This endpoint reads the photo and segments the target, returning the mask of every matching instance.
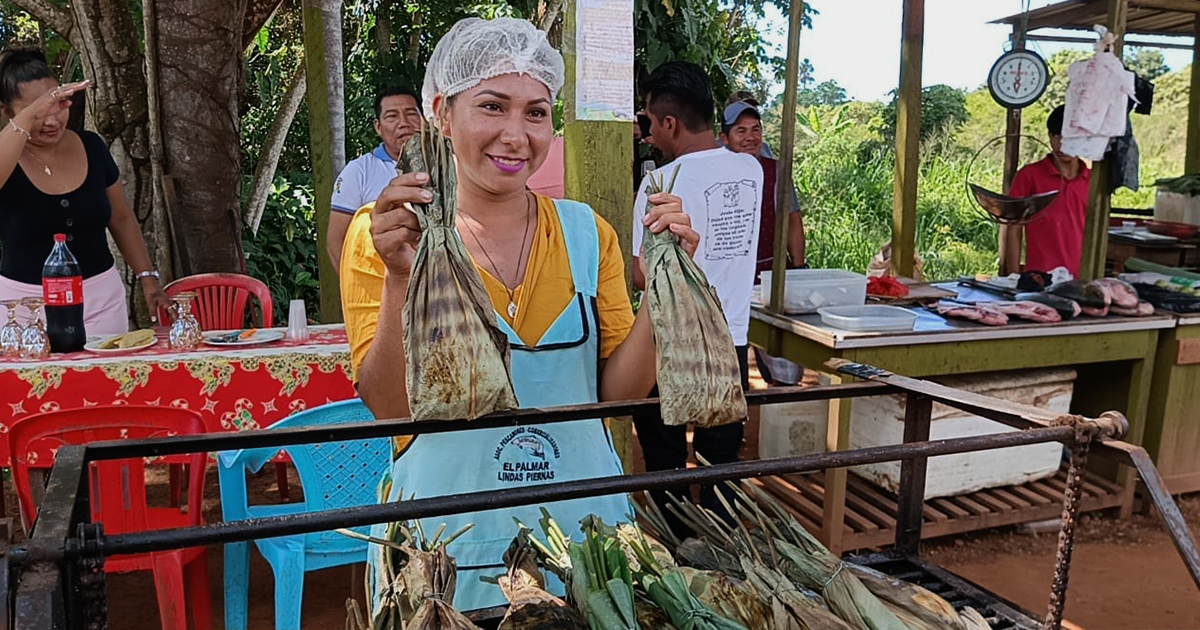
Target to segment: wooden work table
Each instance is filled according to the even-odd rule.
[[[1200,490],[1200,314],[1175,315],[1177,326],[1162,332],[1159,338],[1154,366],[1150,400],[1143,443],[1152,457],[1171,493],[1176,494]]]
[[[909,307],[919,316],[912,332],[865,333],[842,331],[823,324],[818,315],[781,315],[756,306],[751,313],[749,340],[754,345],[822,373],[827,360],[837,358],[873,365],[907,376],[922,377],[961,375],[994,371],[1070,367],[1078,372],[1071,411],[1093,417],[1108,409],[1125,412],[1131,426],[1127,441],[1141,443],[1160,331],[1174,329],[1176,316],[1081,318],[1054,324],[1034,324],[1013,320],[1007,326],[991,327],[958,320],[949,321],[920,307]],[[843,550],[847,470],[841,469],[825,472],[821,539],[835,551]],[[834,400],[830,402],[826,448],[832,451],[849,449],[851,400]],[[1133,508],[1133,471],[1113,471],[1114,479],[1121,485],[1119,505],[1126,514]],[[958,290],[960,300],[998,299],[972,289],[943,285]],[[848,378],[828,373],[834,384]],[[1200,337],[1200,326],[1195,326],[1194,333]]]

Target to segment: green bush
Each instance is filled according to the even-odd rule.
[[[310,173],[294,172],[285,175],[277,175],[256,235],[247,229],[242,236],[248,274],[264,282],[270,290],[273,302],[275,323],[279,325],[286,320],[290,299],[304,299],[309,319],[319,318],[319,287],[317,279],[318,251]]]

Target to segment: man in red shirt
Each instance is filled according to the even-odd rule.
[[[1078,277],[1090,182],[1090,171],[1081,159],[1061,153],[1064,108],[1061,104],[1048,116],[1047,125],[1052,152],[1043,159],[1019,169],[1007,194],[1013,197],[1024,197],[1058,190],[1059,194],[1051,204],[1024,227],[1025,243],[1025,270],[1047,271],[1060,266],[1067,268],[1074,276]]]

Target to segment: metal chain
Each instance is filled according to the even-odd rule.
[[[104,557],[100,544],[102,534],[101,525],[95,524],[81,523],[78,530],[81,546],[81,552],[78,559],[79,591],[85,627],[89,630],[107,630],[107,613],[106,582],[104,568]]]
[[[1059,534],[1054,573],[1051,589],[1047,615],[1042,626],[1043,630],[1060,630],[1066,599],[1071,559],[1074,545],[1075,529],[1083,493],[1083,485],[1086,468],[1086,463],[1092,435],[1090,431],[1083,430],[1083,422],[1074,423],[1077,429],[1077,438],[1081,438],[1071,448],[1070,462],[1067,481],[1063,499],[1062,524]]]

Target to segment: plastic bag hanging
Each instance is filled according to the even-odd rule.
[[[405,172],[428,172],[432,202],[412,206],[422,228],[410,277],[407,298],[403,312],[407,391],[412,420],[473,419],[493,412],[515,408],[517,403],[511,379],[508,339],[496,324],[496,316],[483,283],[455,227],[456,203],[456,175],[452,144],[434,125],[426,124],[404,147],[400,161]]]

